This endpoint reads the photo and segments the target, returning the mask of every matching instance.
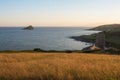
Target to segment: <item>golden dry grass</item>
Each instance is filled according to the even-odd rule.
[[[0,56],[0,80],[120,80],[120,56],[118,55],[113,55],[95,54],[84,54],[72,53],[74,54],[59,53],[55,54],[49,53],[42,54],[38,53],[17,53],[11,54],[1,53]]]

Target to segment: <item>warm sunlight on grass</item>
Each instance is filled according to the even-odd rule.
[[[20,80],[24,80],[28,79],[28,80],[32,79],[33,80],[37,79],[42,80],[120,80],[120,56],[118,55],[113,55],[95,54],[80,54],[76,53],[70,54],[62,53],[57,54],[47,53],[43,54],[37,53],[13,53],[7,54],[1,53],[0,56],[0,80]]]

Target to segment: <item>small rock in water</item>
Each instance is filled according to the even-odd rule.
[[[28,25],[30,26],[23,28],[23,30],[33,30],[34,29],[32,25]]]

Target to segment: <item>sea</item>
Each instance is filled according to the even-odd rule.
[[[87,35],[99,32],[97,31],[85,30],[88,28],[78,27],[35,27],[34,30],[22,30],[22,27],[0,27],[0,51],[7,50],[32,50],[36,48],[39,48],[45,50],[60,50],[58,51],[65,50],[80,50],[93,44],[89,43],[87,43],[79,41],[76,41],[68,37],[74,36]]]

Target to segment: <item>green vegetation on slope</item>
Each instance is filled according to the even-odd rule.
[[[92,30],[105,31],[106,33],[106,44],[107,42],[106,46],[118,48],[120,48],[120,24],[113,24],[109,25],[104,25],[91,29]],[[96,38],[96,34],[91,34],[93,35],[86,35],[82,36],[82,38],[93,41],[95,41]]]
[[[113,32],[120,32],[120,24],[110,24],[108,25],[102,25],[92,29],[90,30],[96,30],[100,31]]]

